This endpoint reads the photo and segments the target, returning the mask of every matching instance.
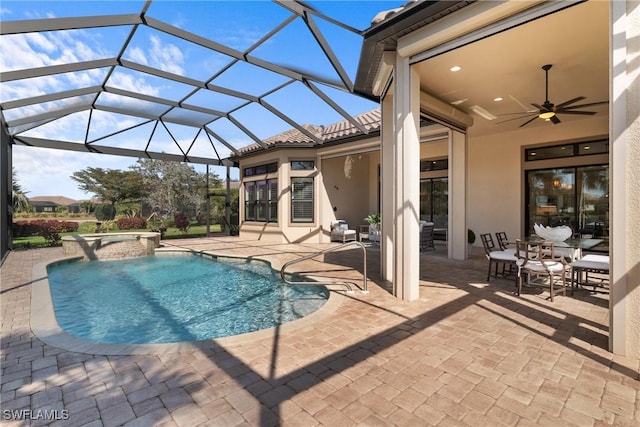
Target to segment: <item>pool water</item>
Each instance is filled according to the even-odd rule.
[[[324,306],[329,294],[324,287],[313,285],[294,286],[283,284],[281,280],[266,263],[255,261],[224,259],[195,255],[177,255],[157,254],[153,256],[122,260],[61,263],[48,267],[49,282],[57,320],[60,327],[73,336],[95,342],[129,344],[183,342],[223,337],[265,329],[301,318]]]

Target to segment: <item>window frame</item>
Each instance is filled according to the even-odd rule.
[[[290,222],[293,224],[307,224],[315,222],[315,178],[312,176],[292,176],[290,179],[291,190],[290,205]],[[307,198],[295,199],[295,193],[294,182],[299,180],[310,181],[311,197]],[[306,218],[297,219],[295,216],[295,206],[299,204],[306,204],[310,202],[311,204],[311,216]]]
[[[244,222],[276,223],[278,220],[278,211],[277,206],[278,200],[278,196],[277,178],[267,178],[257,180],[245,181],[244,200]],[[260,212],[264,212],[261,216]],[[275,191],[272,190],[275,186]]]

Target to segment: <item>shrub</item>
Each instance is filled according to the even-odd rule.
[[[207,217],[206,213],[199,212],[196,217],[196,221],[198,225],[206,225],[207,221]]]
[[[42,236],[46,241],[49,246],[55,246],[59,244],[61,239],[60,233],[71,232],[77,231],[79,224],[76,222],[70,221],[48,220],[35,220],[31,221],[18,221],[13,224],[13,235],[16,237],[27,237],[37,235]]]
[[[179,213],[174,216],[174,226],[183,233],[187,233],[189,226],[189,219],[187,215],[183,213]]]
[[[136,217],[127,217],[123,218],[119,218],[117,221],[117,225],[119,230],[142,229],[147,228],[147,223],[144,218]]]

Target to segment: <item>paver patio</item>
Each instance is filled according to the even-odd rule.
[[[332,426],[365,425],[438,426],[457,425],[484,426],[549,426],[640,425],[640,361],[613,356],[608,350],[608,295],[580,291],[574,296],[557,296],[552,304],[544,288],[527,288],[522,298],[514,295],[513,280],[500,278],[486,282],[486,260],[477,247],[473,259],[462,261],[448,260],[441,249],[421,255],[421,299],[409,303],[395,299],[380,280],[376,248],[368,249],[369,294],[341,294],[340,306],[296,327],[277,329],[253,341],[224,341],[210,350],[195,346],[179,353],[111,356],[73,352],[45,344],[30,331],[32,272],[34,265],[64,256],[61,248],[11,252],[1,268],[2,352],[1,394],[3,425],[124,426],[233,426],[237,425]],[[228,254],[258,256],[270,259],[277,266],[300,255],[311,253],[328,245],[264,243],[231,237],[164,241],[166,245]],[[326,272],[332,277],[348,278],[361,285],[362,255],[357,249],[348,249],[296,264],[295,270]],[[38,410],[67,411],[68,420],[9,420],[13,414],[39,416]]]

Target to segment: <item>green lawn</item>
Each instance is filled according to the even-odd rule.
[[[195,226],[190,226],[186,234],[184,234],[174,227],[169,227],[164,234],[163,239],[189,238],[202,237],[206,236],[206,225],[193,225]],[[44,238],[40,236],[32,236],[28,237],[13,238],[13,249],[43,248],[48,246]],[[62,233],[61,236],[77,234],[91,233],[95,232],[95,223],[85,223],[80,226],[77,232],[73,233]],[[210,226],[210,232],[215,233],[221,231],[221,226],[217,224]],[[130,230],[122,230],[125,232],[146,232],[151,231],[148,229],[134,229]],[[115,232],[119,230],[111,228],[109,232]]]

